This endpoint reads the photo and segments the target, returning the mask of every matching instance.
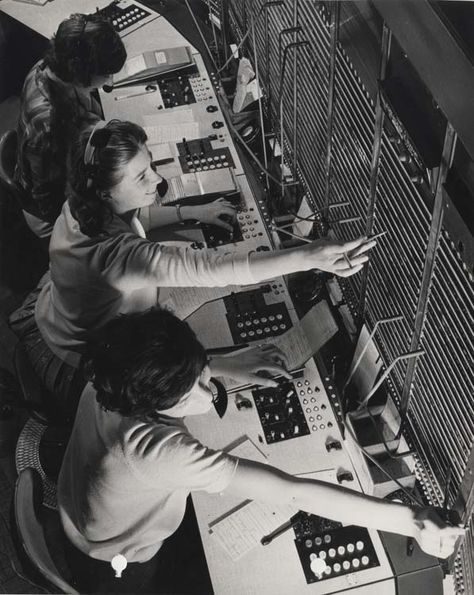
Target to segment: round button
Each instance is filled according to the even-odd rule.
[[[338,562],[334,563],[333,568],[334,572],[340,572],[341,568],[341,566]]]
[[[325,550],[323,550],[319,552],[318,551],[318,555],[320,559],[325,560],[327,558],[327,554]]]
[[[310,560],[313,560],[317,558],[317,557],[316,553],[312,552],[314,553],[311,553],[309,557],[310,557]]]
[[[342,565],[344,570],[349,570],[350,568],[350,562],[348,560],[344,560],[346,561],[343,561]]]
[[[318,536],[318,537],[315,538],[315,545],[320,546],[322,543],[322,538]]]
[[[326,567],[326,563],[322,560],[319,558],[315,558],[315,559],[311,561],[310,567],[312,572],[316,575],[319,576],[324,572],[325,572]]]
[[[362,551],[364,548],[364,543],[360,540],[356,542],[356,547],[357,551]]]
[[[356,558],[352,560],[352,566],[355,568],[359,568],[360,566],[360,560]]]
[[[346,547],[347,547],[347,552],[349,553],[353,553],[355,551],[355,547],[353,543],[348,543]]]
[[[323,538],[325,543],[331,543],[332,540],[330,535],[329,534],[325,534]]]
[[[362,565],[367,566],[369,564],[369,560],[368,556],[363,556],[361,560],[362,564]]]
[[[338,554],[341,556],[343,556],[344,555],[346,551],[345,547],[341,545],[337,549]]]
[[[326,566],[325,571],[324,571],[326,575],[330,575],[332,571],[331,567],[330,566]]]
[[[307,548],[311,548],[313,544],[311,539],[306,539],[305,541],[305,545]]]
[[[314,422],[314,417],[311,417],[310,415],[309,420],[310,422]]]
[[[330,548],[328,552],[330,558],[334,558],[336,555],[336,550],[334,548]]]

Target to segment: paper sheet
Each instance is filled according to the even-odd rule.
[[[143,54],[141,54],[136,56],[129,58],[125,63],[122,70],[116,76],[117,80],[121,80],[123,78],[127,78],[136,74],[146,69],[147,67]]]
[[[200,138],[200,127],[198,122],[185,122],[184,123],[166,124],[162,124],[155,126],[145,126],[144,129],[147,135],[149,144],[160,144],[170,142],[181,142],[183,138],[190,139]]]
[[[195,122],[195,118],[191,109],[184,109],[175,111],[173,109],[170,114],[168,111],[163,111],[157,114],[149,115],[143,115],[144,126],[152,126],[169,125],[191,123]]]
[[[206,303],[218,299],[225,297],[231,293],[240,291],[240,286],[225,286],[227,287],[205,288],[194,288],[180,287],[170,289],[166,301],[165,306],[169,308],[181,319],[185,319]]]
[[[312,308],[300,321],[284,334],[272,338],[267,341],[279,347],[287,357],[289,370],[297,369],[301,367],[337,332],[338,328],[336,323],[331,313],[328,305],[325,301],[321,301]]]
[[[285,523],[298,511],[294,508],[289,506],[271,506],[255,501],[251,501],[243,505],[210,527],[210,533],[226,552],[232,560],[236,561],[250,551],[259,544],[262,537],[272,532]]]
[[[167,159],[171,157],[175,157],[176,153],[174,151],[172,147],[169,143],[164,143],[162,144],[157,144],[153,145],[152,150],[152,154],[153,160]]]
[[[297,508],[289,505],[277,506],[272,506],[255,501],[249,501],[239,506],[210,524],[210,533],[227,553],[232,560],[236,561],[259,545],[263,536],[270,534],[289,520],[292,516],[298,512]],[[297,475],[298,477],[308,479],[316,479],[337,485],[336,470],[332,468]]]
[[[263,463],[267,463],[267,457],[263,453],[254,443],[250,438],[246,437],[244,440],[226,452],[232,455],[241,458]]]

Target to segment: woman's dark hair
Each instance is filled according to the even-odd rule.
[[[126,51],[120,36],[109,22],[99,15],[91,15],[75,14],[62,22],[51,42],[51,47],[45,58],[45,62],[58,77],[65,82],[78,84],[85,87],[90,86],[93,76],[113,74],[119,71],[124,65],[126,58]]]
[[[105,127],[98,129],[91,135],[92,128],[82,132],[77,142],[71,147],[68,169],[68,197],[72,215],[78,221],[81,231],[90,237],[103,233],[105,225],[112,215],[112,210],[102,195],[108,192],[122,180],[122,170],[139,152],[146,142],[147,137],[143,128],[131,122],[112,120]],[[94,148],[93,157],[91,163],[84,163],[84,154],[89,141]]]
[[[97,393],[97,400],[104,409],[119,412],[122,416],[144,419],[156,419],[159,415],[156,410],[164,411],[176,404],[183,395],[190,390],[207,363],[205,350],[188,325],[168,311],[156,308],[145,312],[122,315],[110,321],[92,337],[88,344],[88,353],[86,367],[90,374]]]

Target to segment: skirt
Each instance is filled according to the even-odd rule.
[[[29,294],[22,305],[10,315],[9,321],[10,327],[24,347],[43,390],[43,404],[48,412],[52,412],[54,417],[65,422],[73,422],[81,394],[87,382],[81,367],[75,368],[63,361],[53,353],[43,338],[41,334],[35,319],[35,307],[38,296],[43,286],[48,279],[48,272],[41,280],[37,288]]]

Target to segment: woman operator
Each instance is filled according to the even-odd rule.
[[[90,333],[118,314],[145,310],[159,304],[159,287],[210,287],[255,284],[275,277],[316,268],[343,276],[356,274],[368,259],[367,253],[376,243],[362,238],[349,242],[318,240],[300,247],[273,252],[222,252],[165,246],[147,239],[138,218],[140,210],[156,202],[160,178],[153,168],[145,131],[134,123],[114,120],[100,123],[91,131],[84,132],[71,154],[68,200],[55,224],[50,246],[50,280],[14,314],[11,321],[14,330],[27,345],[34,367],[46,386],[63,401],[69,394],[74,408],[84,383],[80,382],[83,351]],[[180,216],[188,217],[184,206]]]

